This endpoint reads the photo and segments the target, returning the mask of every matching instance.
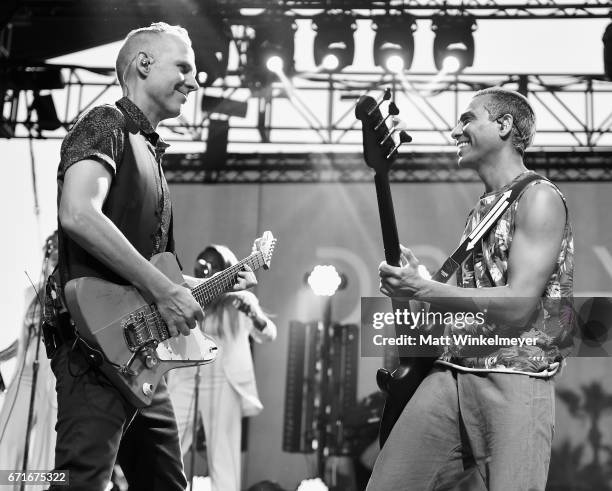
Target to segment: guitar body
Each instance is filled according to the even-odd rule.
[[[135,407],[144,407],[150,404],[154,393],[163,375],[173,368],[206,364],[215,360],[217,348],[213,340],[205,335],[198,328],[191,330],[189,337],[181,335],[164,340],[140,353],[136,354],[130,348],[126,337],[131,326],[135,323],[134,312],[142,313],[152,321],[156,311],[134,287],[115,284],[98,278],[85,277],[72,280],[66,284],[65,293],[68,309],[80,335],[88,344],[102,352],[104,360],[101,369],[129,401]],[[184,284],[183,277],[175,258],[172,253],[162,253],[153,257],[151,262],[175,283]],[[129,370],[119,370],[129,365]]]
[[[382,448],[393,427],[399,418],[405,407],[416,391],[418,387],[430,371],[433,365],[434,358],[421,357],[405,358],[404,356],[399,365],[392,373],[388,370],[384,368],[379,369],[376,375],[376,379],[378,387],[387,394],[379,429],[379,441]]]

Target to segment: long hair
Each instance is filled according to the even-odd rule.
[[[233,309],[232,302],[242,292],[229,292],[220,296],[208,305],[205,313],[206,317],[209,322],[212,329],[212,334],[216,334],[223,338],[225,334],[225,329],[229,328],[234,335],[237,327],[234,322],[229,326],[222,326],[223,315],[226,308]],[[238,263],[237,257],[227,246],[219,244],[210,244],[198,255],[198,259],[202,257],[207,253],[217,254],[222,259],[222,268],[226,269]]]

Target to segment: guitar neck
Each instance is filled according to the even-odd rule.
[[[389,181],[387,173],[377,172],[374,177],[381,226],[383,238],[383,242],[386,262],[391,265],[396,266],[400,266],[400,245]]]
[[[235,283],[239,272],[243,270],[244,266],[247,265],[254,271],[262,267],[265,263],[262,252],[259,251],[254,253],[232,266],[222,271],[210,278],[191,290],[192,294],[201,307],[205,308],[216,298],[222,294],[230,291]]]
[[[391,265],[396,266],[400,266],[400,257],[401,253],[398,233],[389,181],[387,173],[379,172],[375,174],[375,183],[383,241],[386,262]],[[396,366],[398,361],[405,362],[408,360],[399,356],[397,349],[390,348],[385,350],[384,355],[384,363],[385,367],[391,367]],[[402,302],[392,299],[392,307],[395,312],[398,309],[409,309],[410,305],[406,302]],[[396,335],[409,334],[406,326],[396,325],[395,328]]]

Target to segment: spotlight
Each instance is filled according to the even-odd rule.
[[[327,71],[340,71],[353,63],[355,46],[353,34],[356,29],[356,25],[354,17],[348,14],[338,14],[334,15],[326,14],[319,14],[313,18],[313,29],[317,32],[314,41],[314,57],[315,65]]]
[[[602,39],[604,46],[604,55],[603,53],[604,61],[604,72],[609,80],[612,80],[612,23],[607,26]]]
[[[341,291],[346,285],[346,277],[337,272],[336,268],[331,265],[316,265],[307,278],[307,282],[316,296],[333,296],[339,288]]]
[[[199,85],[204,86],[204,85],[208,79],[208,75],[207,72],[203,71],[201,71],[197,73],[197,81]]]
[[[329,71],[333,71],[337,69],[340,63],[339,57],[334,54],[327,54],[323,59],[321,65],[324,70]]]
[[[455,55],[449,55],[444,58],[443,62],[442,71],[445,73],[456,73],[460,70],[461,66],[461,62]]]
[[[467,15],[459,16],[437,15],[432,22],[432,29],[436,34],[434,41],[434,62],[437,70],[440,71],[444,70],[445,59],[451,56],[456,58],[456,62],[450,61],[450,68],[456,68],[456,72],[473,65],[474,57],[474,41],[472,33],[476,28],[476,22],[473,16]]]
[[[280,14],[271,16],[259,16],[249,23],[255,32],[254,38],[249,41],[246,53],[247,58],[243,73],[247,84],[255,88],[267,85],[278,79],[277,72],[283,72],[290,77],[294,72],[294,37],[296,26],[291,18]]]
[[[273,55],[268,58],[268,59],[266,63],[266,68],[270,71],[274,73],[278,73],[283,71],[284,65],[283,59],[279,56],[277,55]]]
[[[414,42],[413,33],[416,29],[416,21],[413,16],[406,14],[393,14],[395,15],[378,16],[374,17],[372,27],[377,32],[374,41],[373,54],[375,66],[379,66],[388,71],[398,73],[409,69],[412,63],[414,52]]]

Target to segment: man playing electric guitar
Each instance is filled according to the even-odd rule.
[[[457,272],[457,286],[436,282],[422,277],[417,271],[419,262],[409,249],[402,248],[403,266],[395,267],[383,262],[379,268],[381,292],[390,297],[408,297],[429,300],[438,310],[485,313],[486,322],[467,331],[456,325],[447,325],[445,334],[500,335],[536,338],[535,346],[498,346],[477,354],[452,340],[406,406],[395,425],[378,458],[368,487],[370,491],[424,490],[451,489],[460,479],[469,479],[466,489],[501,491],[545,489],[554,423],[554,375],[571,348],[571,323],[565,324],[553,309],[544,312],[551,299],[572,296],[573,240],[565,201],[559,190],[543,177],[529,183],[520,196],[501,216]],[[485,186],[485,192],[468,217],[464,238],[470,234],[494,202],[513,185],[530,174],[523,162],[523,155],[535,132],[534,113],[526,98],[512,91],[492,87],[476,93],[451,134],[458,144],[458,166],[475,169]]]
[[[147,301],[155,305],[171,336],[187,335],[203,318],[203,312],[188,288],[173,282],[149,262],[152,255],[165,251],[174,252],[171,208],[167,185],[161,167],[161,158],[167,146],[155,131],[159,121],[178,116],[189,93],[197,89],[195,59],[188,33],[178,26],[156,23],[128,34],[118,55],[116,69],[124,97],[115,104],[95,107],[80,118],[63,141],[58,176],[59,269],[61,287],[74,278],[93,277],[119,284],[135,286]],[[51,362],[57,381],[58,408],[56,469],[69,471],[69,484],[56,489],[101,491],[106,488],[117,456],[132,490],[184,491],[186,485],[175,418],[165,383],[158,383],[150,406],[137,411],[99,369],[100,359],[78,338],[72,326],[66,321],[59,323],[56,335],[60,340]],[[253,273],[248,270],[239,272],[234,290],[243,289],[256,283]],[[185,278],[194,287],[197,280]]]

